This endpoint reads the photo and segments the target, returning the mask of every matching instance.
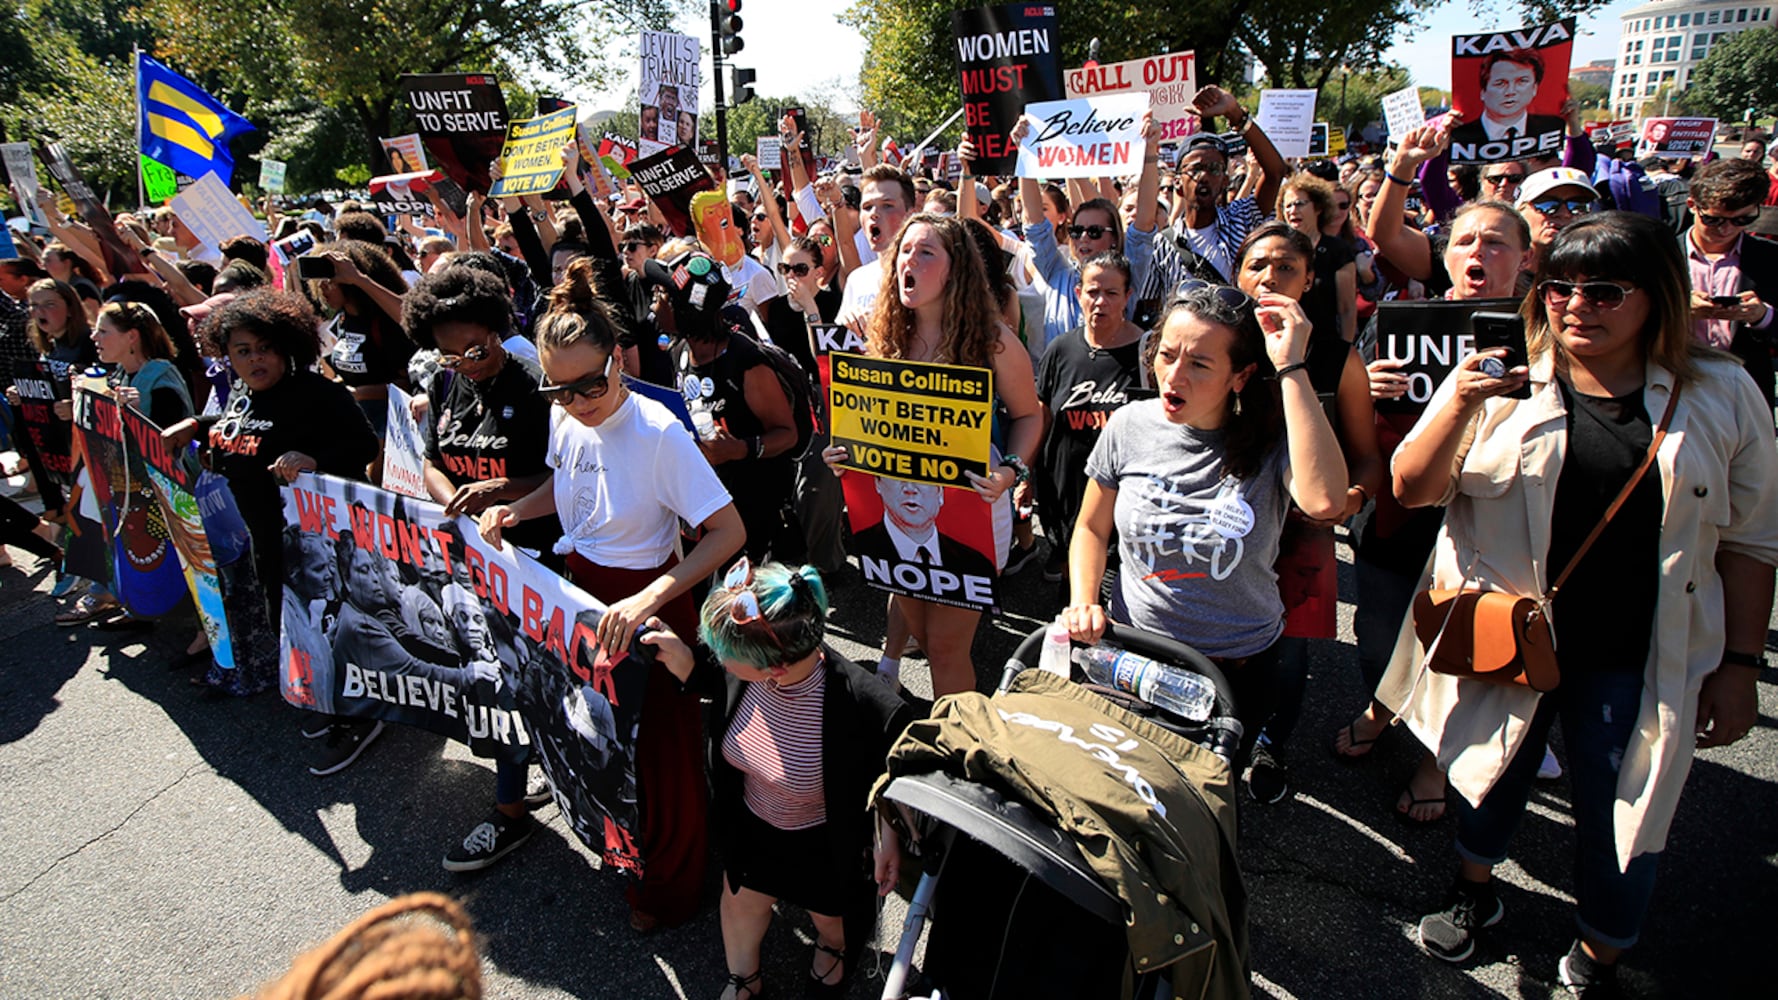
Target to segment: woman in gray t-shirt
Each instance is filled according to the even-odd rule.
[[[1348,479],[1343,457],[1303,365],[1311,327],[1296,301],[1268,292],[1255,301],[1236,289],[1199,283],[1172,301],[1143,351],[1161,396],[1127,405],[1113,414],[1087,464],[1089,480],[1069,556],[1072,600],[1061,618],[1077,641],[1097,642],[1108,618],[1098,600],[1114,526],[1122,565],[1110,618],[1180,640],[1225,663],[1240,694],[1261,673],[1255,659],[1269,651],[1283,629],[1283,609],[1273,568],[1289,500],[1314,519],[1337,517],[1345,505]],[[1243,718],[1258,717],[1258,690],[1240,706]]]

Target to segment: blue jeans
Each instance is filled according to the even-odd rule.
[[[1419,579],[1417,574],[1401,574],[1377,565],[1360,557],[1354,560],[1358,596],[1354,612],[1354,628],[1359,665],[1367,696],[1373,695],[1389,664],[1401,627],[1409,612]]]
[[[1630,948],[1637,940],[1653,890],[1660,852],[1639,855],[1620,873],[1612,827],[1619,769],[1640,709],[1643,686],[1642,671],[1608,671],[1564,666],[1560,688],[1543,696],[1518,753],[1479,807],[1471,807],[1462,796],[1456,797],[1458,822],[1457,851],[1464,860],[1491,866],[1503,861],[1520,820],[1553,723],[1561,718],[1572,793],[1572,811],[1576,829],[1575,888],[1580,929],[1589,940],[1617,948]]]

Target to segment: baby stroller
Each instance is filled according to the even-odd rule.
[[[1207,677],[1216,690],[1210,718],[1200,723],[1169,715],[1121,691],[1068,683],[1036,669],[1046,626],[1029,634],[1008,662],[997,693],[978,702],[983,729],[1011,729],[1034,714],[1072,719],[1082,733],[1114,734],[1079,763],[1111,775],[1115,751],[1125,751],[1120,763],[1157,747],[1170,752],[1141,758],[1147,778],[1201,776],[1191,787],[1201,808],[1165,811],[1145,822],[1194,824],[1188,839],[1200,848],[1211,843],[1211,884],[1221,890],[1213,921],[1199,911],[1166,932],[1178,946],[1169,956],[1137,958],[1132,944],[1139,916],[1159,925],[1106,882],[1104,838],[1073,836],[1044,804],[1023,801],[1012,787],[1023,783],[969,772],[977,746],[937,767],[902,753],[919,729],[931,734],[942,718],[912,726],[891,755],[890,774],[878,804],[891,803],[909,828],[922,868],[882,996],[886,1000],[921,997],[967,1000],[1176,996],[1180,978],[1195,978],[1199,969],[1220,968],[1218,996],[1246,996],[1245,894],[1234,862],[1230,762],[1241,739],[1228,678],[1202,654],[1171,639],[1125,626],[1109,626],[1104,642]],[[913,952],[929,918],[932,923],[921,971],[912,970]],[[1186,986],[1184,996],[1203,996],[1212,974]],[[1028,744],[1023,757],[1006,765],[1010,772],[1031,769]],[[1168,854],[1163,850],[1143,844],[1143,858]],[[1093,778],[1055,782],[1073,790]],[[1148,729],[1123,712],[1131,713],[1161,730]],[[1106,728],[1088,723],[1100,711]],[[1042,743],[1038,752],[1067,753]],[[1081,849],[1091,840],[1096,858]],[[1059,723],[1045,722],[1055,737]]]

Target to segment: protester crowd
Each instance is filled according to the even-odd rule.
[[[780,898],[807,908],[816,928],[810,995],[839,995],[873,929],[872,895],[897,885],[897,832],[863,810],[891,743],[931,702],[900,684],[903,658],[927,658],[933,699],[976,689],[979,610],[894,595],[878,663],[846,663],[821,640],[831,607],[881,599],[850,567],[841,482],[848,456],[806,412],[818,355],[817,326],[847,327],[870,356],[992,369],[996,414],[992,467],[949,501],[990,507],[997,574],[1042,573],[1050,602],[1017,609],[1094,643],[1114,621],[1191,644],[1231,676],[1245,733],[1236,767],[1256,807],[1290,796],[1289,758],[1318,743],[1359,764],[1397,719],[1425,751],[1396,808],[1409,823],[1454,822],[1458,873],[1418,928],[1428,954],[1461,963],[1504,911],[1489,872],[1507,858],[1533,782],[1568,774],[1573,786],[1577,935],[1558,972],[1576,996],[1613,996],[1618,955],[1636,943],[1694,749],[1732,744],[1753,727],[1778,555],[1778,446],[1774,446],[1772,340],[1778,247],[1752,231],[1778,183],[1756,159],[1666,162],[1591,143],[1573,116],[1560,157],[1452,168],[1446,156],[1456,118],[1413,130],[1386,150],[1289,163],[1232,95],[1211,85],[1196,95],[1205,128],[1127,177],[1070,180],[977,176],[967,143],[959,176],[891,158],[868,118],[852,137],[856,163],[808,176],[799,157],[723,174],[713,211],[746,249],[738,264],[669,221],[637,186],[583,177],[576,146],[565,148],[564,198],[484,198],[390,225],[370,201],[337,203],[319,220],[262,205],[272,243],[310,232],[315,279],[246,234],[209,247],[165,207],[115,220],[141,266],[118,274],[88,226],[49,209],[51,239],[0,263],[0,382],[23,360],[101,367],[113,394],[226,479],[250,532],[264,616],[311,649],[348,634],[375,661],[498,671],[490,659],[436,653],[486,625],[459,587],[406,585],[367,549],[314,554],[288,524],[279,488],[311,473],[377,483],[391,388],[408,393],[424,436],[424,489],[448,514],[475,517],[488,544],[520,546],[605,605],[596,633],[607,652],[652,648],[637,764],[644,877],[631,888],[631,925],[642,933],[685,923],[699,907],[708,862],[718,860],[729,999],[763,996],[759,942]],[[1410,606],[1431,585],[1542,595],[1562,676],[1553,690],[1485,684],[1423,669],[1432,641]],[[1421,406],[1404,410],[1404,362],[1380,349],[1379,308],[1420,299],[1476,303],[1523,320],[1526,354],[1486,348],[1464,357]],[[1336,538],[1355,550],[1357,660],[1372,697],[1338,733],[1298,734],[1310,642],[1335,642]],[[451,872],[488,868],[525,843],[550,789],[533,767],[500,761],[489,815],[444,857]],[[375,763],[383,721],[303,713],[316,776]],[[0,499],[0,541],[60,564],[62,497],[41,483],[46,519]],[[140,629],[105,582],[60,574],[60,625]],[[215,670],[201,634],[189,646],[194,683],[247,695],[278,683],[276,653],[238,654],[240,670]],[[635,384],[697,389],[715,419],[693,432]],[[1560,719],[1564,754],[1547,749]]]

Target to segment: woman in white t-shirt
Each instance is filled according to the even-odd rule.
[[[621,384],[616,325],[602,303],[595,302],[580,312],[552,311],[539,322],[536,334],[545,383],[540,389],[554,404],[548,455],[551,477],[523,499],[484,510],[479,520],[482,536],[498,546],[503,531],[529,518],[558,515],[565,533],[556,550],[566,556],[569,578],[607,607],[597,626],[598,640],[610,656],[624,654],[637,627],[654,615],[682,634],[693,634],[698,620],[689,592],[695,582],[709,577],[744,545],[745,528],[729,496],[688,431],[661,404],[631,393]],[[683,692],[665,668],[650,669],[637,752],[638,783],[642,789],[642,880],[630,887],[631,925],[641,931],[684,922],[696,912],[707,860],[707,792],[702,769],[702,725],[698,698]],[[681,561],[673,554],[681,520],[702,530],[702,536]]]

